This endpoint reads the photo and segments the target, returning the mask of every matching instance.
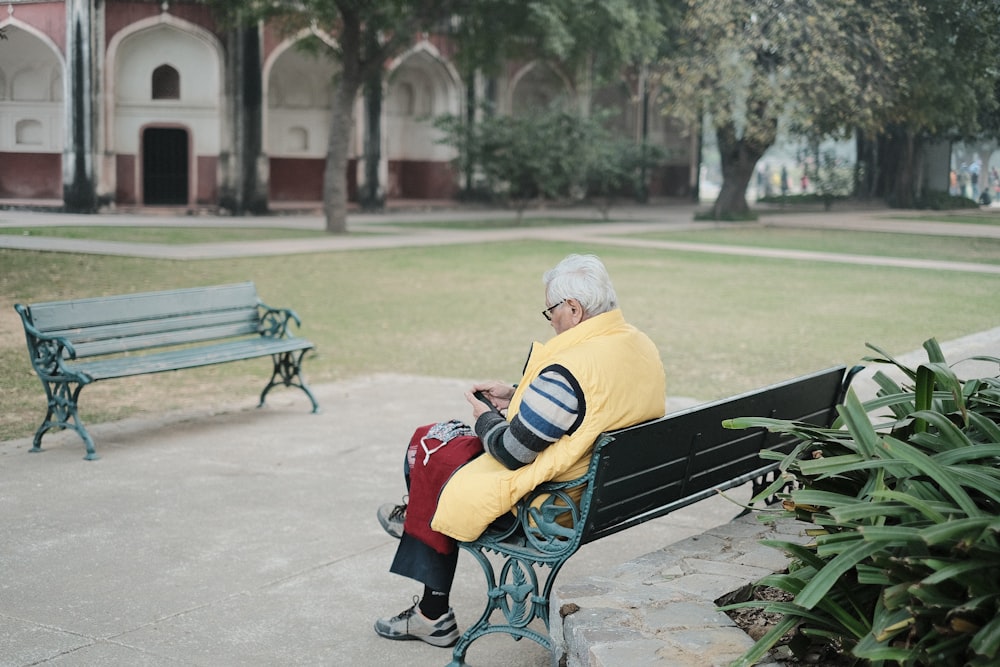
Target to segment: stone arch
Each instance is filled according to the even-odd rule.
[[[512,76],[508,88],[507,102],[504,110],[511,115],[518,115],[545,108],[569,99],[573,93],[573,87],[568,79],[556,68],[542,61],[533,61],[520,69]]]
[[[308,152],[310,143],[309,132],[306,128],[299,126],[290,127],[286,135],[286,139],[284,145],[285,152],[296,153],[304,153]]]
[[[304,39],[320,39],[314,34],[307,32],[281,44],[267,59],[264,66],[265,120],[265,151],[271,155],[280,155],[286,143],[284,139],[292,128],[304,129],[312,139],[309,143],[316,156],[322,156],[328,134],[329,117],[332,100],[334,78],[340,67],[333,58],[318,52],[307,51],[296,46]]]
[[[123,203],[140,203],[143,166],[140,158],[144,128],[152,126],[184,127],[190,135],[189,171],[190,177],[189,204],[216,203],[218,196],[218,166],[220,153],[229,151],[227,120],[223,112],[223,49],[217,38],[202,27],[164,12],[156,16],[137,21],[115,34],[109,42],[106,61],[104,146],[106,152],[113,155],[116,199]],[[177,97],[154,99],[154,72],[165,65],[177,71]]]
[[[36,119],[22,119],[17,121],[15,128],[15,142],[17,146],[35,146],[44,144],[44,129],[42,123]]]
[[[180,99],[180,74],[177,69],[168,64],[162,64],[154,69],[152,73],[151,88],[151,96],[153,100],[164,99]]]
[[[0,47],[0,197],[44,199],[60,199],[62,195],[62,153],[64,145],[65,110],[63,105],[65,60],[59,47],[51,38],[32,26],[12,16],[0,21],[7,38]]]
[[[273,202],[288,201],[313,201],[322,200],[326,150],[330,133],[334,79],[339,70],[339,65],[330,53],[325,53],[324,45],[331,48],[334,43],[326,35],[307,30],[279,44],[268,56],[263,65],[263,94],[265,102],[263,111],[264,149],[269,165],[269,200]],[[311,39],[320,41],[315,50],[302,49],[302,41]]]
[[[637,140],[641,139],[641,128],[640,107],[634,94],[622,80],[602,87],[595,91],[592,97],[591,107],[593,111],[604,112],[608,114],[605,125],[617,135]]]
[[[391,197],[424,198],[450,197],[454,190],[454,178],[449,163],[454,156],[454,150],[437,142],[440,136],[433,126],[433,118],[445,114],[458,114],[461,110],[461,80],[452,64],[445,60],[431,43],[423,41],[390,63],[383,109],[383,154],[388,161],[389,171],[387,194]]]

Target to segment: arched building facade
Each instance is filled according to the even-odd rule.
[[[331,117],[332,85],[339,65],[320,48],[299,48],[305,39],[335,44],[336,36],[313,31],[289,37],[266,27],[246,29],[220,28],[207,7],[197,2],[132,0],[9,0],[0,24],[8,38],[0,43],[0,202],[7,204],[60,203],[70,211],[95,211],[104,206],[218,207],[251,212],[321,201],[328,138],[333,123],[351,121]],[[464,113],[467,87],[439,38],[424,36],[385,66],[382,110],[377,120],[380,154],[377,175],[387,199],[440,199],[452,197],[459,188],[458,178],[451,166],[453,150],[439,142],[432,120],[437,115]],[[653,176],[651,194],[678,196],[689,194],[695,161],[692,140],[658,114],[643,114],[635,92],[624,85],[595,93],[589,101],[622,109],[618,121],[621,132],[672,149],[672,163]],[[580,94],[557,68],[543,63],[512,64],[493,86],[499,111],[512,114],[563,96]],[[367,120],[360,98],[355,105],[347,182],[350,199],[357,197]]]

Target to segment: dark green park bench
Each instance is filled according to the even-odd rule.
[[[21,315],[32,365],[43,385],[48,403],[47,415],[35,434],[31,452],[41,451],[42,436],[52,428],[74,429],[85,442],[88,460],[98,459],[92,439],[78,414],[78,398],[83,386],[96,381],[191,368],[267,356],[273,358],[272,376],[260,395],[260,406],[273,386],[295,386],[305,391],[316,413],[320,407],[301,374],[301,362],[306,352],[314,347],[310,341],[293,336],[289,323],[302,324],[293,310],[269,307],[260,300],[253,282],[235,284],[40,303],[29,305],[15,304],[15,310]]]
[[[832,425],[850,382],[860,366],[848,371],[841,366],[675,413],[638,425],[604,434],[597,440],[587,474],[573,481],[543,483],[516,505],[517,521],[504,531],[489,530],[477,540],[458,544],[474,556],[484,572],[487,586],[487,603],[481,617],[463,633],[454,648],[450,667],[465,667],[465,656],[473,641],[490,633],[506,633],[517,639],[530,638],[554,653],[549,633],[549,603],[552,586],[562,566],[583,545],[662,516],[729,489],[752,483],[752,497],[769,487],[776,477],[778,462],[760,458],[761,450],[788,452],[795,442],[761,429],[735,431],[722,427],[723,420],[744,416],[764,416],[826,426]],[[537,619],[544,624],[545,634],[528,626]],[[583,489],[579,503],[573,502],[570,491]],[[496,611],[503,618],[495,623],[491,620]]]

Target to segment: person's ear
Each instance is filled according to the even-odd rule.
[[[571,311],[571,318],[574,324],[579,324],[584,318],[584,311],[581,305],[577,300],[571,298],[566,300],[566,305],[570,307]]]

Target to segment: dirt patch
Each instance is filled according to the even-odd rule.
[[[839,653],[836,647],[830,645],[808,644],[808,640],[793,630],[785,635],[775,646],[769,654],[768,659],[782,665],[790,667],[800,665],[808,665],[812,667],[850,667],[856,663],[853,657]],[[751,607],[727,611],[727,615],[756,642],[781,621],[782,615],[768,612],[761,608]],[[723,605],[743,601],[792,601],[792,595],[774,588],[763,587],[749,587],[720,599],[716,604]],[[792,650],[793,641],[803,643],[806,647],[796,652]]]

